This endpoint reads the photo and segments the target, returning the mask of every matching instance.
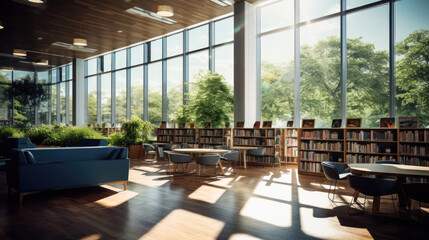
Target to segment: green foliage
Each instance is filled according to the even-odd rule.
[[[24,135],[24,134],[20,129],[12,127],[0,127],[0,141],[1,141],[6,138],[11,137],[23,137]]]
[[[190,108],[194,115],[197,127],[203,127],[205,122],[211,122],[213,128],[224,126],[225,122],[230,122],[232,118],[234,98],[229,86],[222,75],[216,73],[212,73],[208,72],[201,72],[196,76],[197,80],[192,86],[192,90],[190,96]]]
[[[123,142],[124,146],[126,146],[137,145],[148,141],[154,127],[153,126],[150,122],[144,121],[139,118],[135,116],[134,116],[129,120],[124,120],[122,123],[121,128],[123,132],[122,144]]]
[[[57,134],[54,130],[54,126],[50,125],[43,125],[36,127],[32,127],[27,130],[25,135],[35,144],[40,145],[47,139],[48,139],[55,140],[51,142],[55,142],[58,138]]]
[[[396,47],[397,53],[400,57],[396,64],[397,98],[397,107],[399,116],[419,116],[419,123],[421,127],[427,127],[429,124],[429,49],[429,30],[419,30],[412,33],[402,41],[398,43]]]
[[[88,127],[67,127],[61,133],[59,137],[59,145],[62,146],[74,146],[78,145],[81,139],[86,138],[91,138],[100,139],[104,138],[101,133],[100,133],[93,129]]]
[[[149,98],[148,105],[148,113],[149,121],[156,125],[159,125],[162,121],[162,96],[160,92],[157,92],[149,90],[148,95],[148,100]]]
[[[123,144],[123,135],[121,133],[117,132],[109,135],[107,140],[109,145],[112,146],[122,146]]]
[[[181,123],[189,123],[193,122],[193,114],[191,110],[189,105],[183,105],[183,104],[178,106],[175,113],[175,117],[174,122],[178,124]]]

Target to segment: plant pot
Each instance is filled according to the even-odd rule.
[[[144,159],[144,151],[142,145],[131,145],[133,146],[129,146],[129,158],[132,159]]]

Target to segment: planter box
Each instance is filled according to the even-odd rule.
[[[141,145],[131,145],[133,146],[129,146],[129,158],[132,159],[144,159],[144,153],[143,146]]]
[[[35,148],[62,148],[60,146],[48,145],[36,145]]]

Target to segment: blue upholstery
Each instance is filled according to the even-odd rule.
[[[321,165],[326,178],[331,181],[330,186],[328,193],[328,199],[330,199],[334,203],[337,180],[343,180],[347,178],[347,176],[351,174],[349,170],[347,165],[345,164],[334,162],[322,162]],[[330,196],[333,181],[335,183],[333,191],[332,200]]]
[[[403,186],[405,193],[408,197],[419,202],[419,207],[418,205],[419,211],[419,216],[420,218],[421,208],[421,202],[428,203],[429,203],[429,183],[404,183]]]
[[[220,156],[216,154],[205,154],[207,155],[200,156],[196,158],[196,163],[201,165],[210,166],[216,166],[218,163],[220,159]]]
[[[107,146],[108,144],[106,139],[81,139],[78,145],[79,146],[83,147],[84,146]]]
[[[128,148],[102,146],[100,147],[83,147],[61,148],[44,148],[34,149],[12,150],[11,160],[7,162],[7,175],[8,185],[22,193],[27,192],[81,186],[128,180],[129,167]],[[28,160],[29,152],[33,156],[35,163]],[[116,152],[116,158],[108,159]]]
[[[14,149],[34,148],[35,148],[35,144],[32,143],[29,138],[16,138],[8,137],[10,138],[5,138],[1,144],[0,145],[0,156],[2,156],[6,158],[10,158],[11,150]]]
[[[223,155],[220,159],[224,161],[236,161],[238,159],[238,155],[239,155],[238,151],[231,151],[228,153]]]
[[[191,160],[191,156],[189,154],[185,154],[168,151],[168,156],[169,158],[172,163],[177,164],[189,163],[193,160]]]

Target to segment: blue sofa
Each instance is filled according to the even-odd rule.
[[[34,148],[35,148],[35,144],[33,144],[29,138],[20,138],[8,137],[7,139],[6,137],[0,145],[0,156],[4,157],[5,158],[10,158],[10,151],[15,148],[15,149]]]
[[[78,145],[79,146],[107,146],[108,144],[106,139],[88,139],[84,138],[86,139],[81,139]]]
[[[14,187],[20,194],[20,203],[23,196],[36,191],[74,187],[100,184],[105,183],[120,183],[124,185],[124,189],[126,189],[126,183],[128,179],[129,167],[128,149],[123,147],[99,146],[95,147],[46,148],[12,150],[11,160],[7,162],[7,181],[10,189]]]

